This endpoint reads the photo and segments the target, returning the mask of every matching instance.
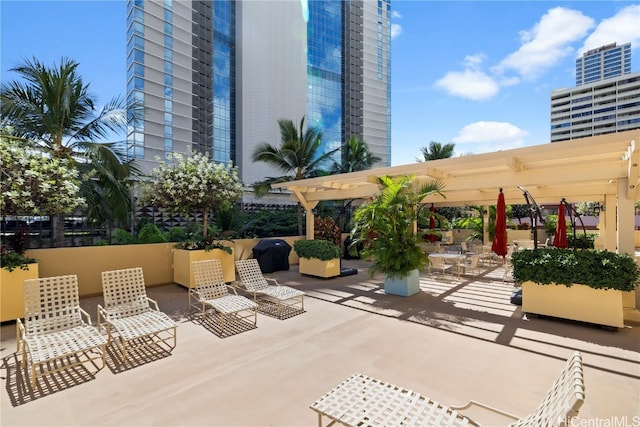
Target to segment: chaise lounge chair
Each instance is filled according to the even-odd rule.
[[[47,373],[60,371],[90,361],[98,370],[105,366],[105,350],[107,341],[91,323],[90,315],[80,307],[79,302],[77,275],[60,276],[27,280],[24,283],[24,322],[17,318],[17,351],[22,353],[22,364],[30,367],[31,386],[35,389],[37,378]],[[101,358],[102,364],[98,367],[94,361]]]
[[[347,426],[387,427],[396,426],[477,426],[481,425],[458,412],[475,405],[515,420],[508,426],[534,426],[545,427],[566,426],[571,419],[577,415],[585,397],[581,353],[575,352],[568,360],[552,386],[534,411],[526,417],[520,418],[484,404],[472,401],[461,407],[445,406],[416,392],[357,373],[348,378],[311,405],[311,409],[318,413],[318,426],[322,427],[323,415],[331,420],[327,427],[337,423]]]
[[[229,286],[224,282],[222,265],[219,259],[209,259],[211,260],[196,261],[192,262],[194,277],[195,287],[189,289],[189,306],[201,307],[203,319],[207,314],[207,308],[209,307],[219,314],[220,320],[220,333],[223,337],[225,333],[225,327],[231,317],[237,319],[241,320],[253,317],[253,324],[257,326],[257,304],[244,296],[238,295],[235,289]],[[233,293],[228,292],[230,288]]]
[[[274,279],[267,279],[263,275],[257,260],[253,259],[240,260],[236,261],[236,267],[240,278],[239,285],[243,287],[254,296],[254,301],[257,301],[258,296],[270,302],[276,304],[277,310],[276,316],[282,320],[285,307],[299,307],[301,311],[304,311],[304,297],[305,293],[301,291],[288,286],[281,285]],[[269,284],[269,281],[273,283],[273,285]]]
[[[105,321],[109,344],[115,335],[120,344],[123,362],[128,363],[128,347],[135,348],[146,346],[153,342],[160,342],[168,345],[171,351],[176,345],[176,332],[177,324],[168,316],[159,310],[157,302],[147,296],[142,268],[134,268],[102,272],[102,282],[104,302],[104,307],[98,304],[98,329],[102,328],[101,317]]]

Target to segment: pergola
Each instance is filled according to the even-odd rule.
[[[522,187],[528,191],[538,204],[559,204],[563,197],[567,202],[596,201],[601,204],[600,232],[606,250],[634,254],[634,202],[640,198],[638,165],[640,161],[640,149],[636,146],[640,138],[640,129],[521,148],[403,165],[294,181],[273,185],[274,189],[287,190],[306,209],[307,227],[307,238],[314,238],[314,216],[312,210],[320,200],[366,199],[378,193],[377,178],[381,176],[413,175],[417,181],[439,180],[444,186],[445,198],[431,195],[422,201],[436,206],[495,205],[501,187],[507,204],[526,204]]]

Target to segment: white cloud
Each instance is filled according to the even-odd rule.
[[[402,33],[402,26],[399,24],[391,24],[391,35],[392,39],[396,37]]]
[[[516,51],[510,54],[500,62],[498,66],[494,67],[493,71],[499,74],[509,70],[514,70],[525,80],[534,80],[547,71],[565,57],[573,52],[572,43],[583,38],[594,25],[594,20],[578,11],[561,7],[557,7],[547,11],[530,31],[520,31],[522,46]]]
[[[446,91],[451,95],[478,101],[490,99],[498,93],[499,89],[499,85],[488,75],[481,70],[481,64],[485,58],[485,54],[475,54],[473,55],[467,55],[464,60],[464,64],[465,70],[461,72],[453,71],[448,73],[443,77],[435,82],[435,86]]]
[[[501,122],[479,121],[467,125],[461,129],[457,136],[452,139],[452,142],[456,144],[456,152],[471,152],[475,153],[490,152],[507,149],[522,147],[524,144],[524,138],[530,133],[508,122]]]
[[[630,42],[633,48],[637,48],[640,43],[640,5],[630,5],[620,10],[617,14],[610,18],[604,20],[599,23],[593,33],[588,36],[583,45],[579,50],[577,54],[582,55],[585,51],[615,42],[619,44],[624,44]]]
[[[392,11],[392,18],[402,18],[402,16],[399,12],[395,11]]]

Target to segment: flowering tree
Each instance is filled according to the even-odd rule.
[[[243,187],[238,177],[237,169],[230,164],[221,164],[213,162],[208,155],[200,153],[188,153],[184,156],[176,152],[173,156],[173,163],[164,163],[153,170],[152,175],[153,180],[150,186],[149,198],[152,205],[166,208],[173,212],[186,215],[197,210],[203,213],[203,237],[207,237],[208,227],[208,217],[211,212],[225,205],[239,200],[243,193]]]
[[[46,157],[39,152],[27,149],[11,142],[7,139],[0,138],[0,212],[11,215],[52,215],[70,213],[75,209],[84,205],[84,199],[78,196],[80,186],[77,170],[69,165],[69,161],[64,159]]]

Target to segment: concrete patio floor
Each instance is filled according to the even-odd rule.
[[[162,350],[136,352],[138,359],[131,367],[122,367],[113,351],[108,351],[107,366],[95,374],[95,369],[80,369],[44,377],[34,391],[16,366],[14,323],[4,323],[0,330],[0,375],[5,387],[0,393],[0,426],[316,426],[318,417],[308,406],[355,371],[412,389],[443,403],[458,406],[471,398],[518,415],[527,415],[537,405],[573,351],[582,352],[585,369],[586,399],[578,417],[570,426],[640,425],[640,324],[630,324],[617,332],[579,323],[545,318],[526,319],[519,307],[508,303],[513,284],[502,282],[502,267],[486,268],[479,277],[421,276],[421,293],[408,298],[383,294],[381,277],[370,278],[363,260],[343,260],[343,265],[358,268],[356,275],[325,280],[300,275],[295,265],[289,270],[265,275],[306,291],[305,312],[282,320],[260,313],[257,328],[220,339],[214,323],[203,324],[188,316],[186,288],[173,284],[152,287],[147,292],[158,301],[160,308],[178,321],[178,346],[169,354]],[[507,421],[483,410],[467,414],[485,425],[504,425]],[[94,322],[99,296],[81,300]]]

